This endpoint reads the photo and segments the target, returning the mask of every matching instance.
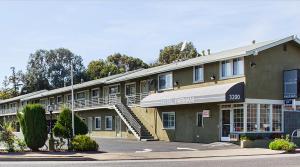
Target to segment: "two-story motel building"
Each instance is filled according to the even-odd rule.
[[[299,91],[299,78],[290,82],[284,82],[284,71],[291,70],[289,74],[297,73],[296,69],[300,69],[300,40],[294,36],[290,36],[283,39],[257,43],[187,60],[174,62],[174,63],[146,69],[142,69],[112,76],[75,85],[75,112],[84,119],[92,136],[149,139],[156,139],[170,141],[199,142],[229,141],[236,138],[240,134],[251,134],[268,135],[276,133],[290,133],[291,129],[299,128],[300,124],[296,118],[300,116],[296,110],[300,110]],[[40,103],[46,106],[53,105],[56,113],[64,106],[71,106],[71,87],[64,87],[59,89],[41,91],[5,100],[0,102],[2,121],[16,121],[16,112],[24,105],[30,103]]]

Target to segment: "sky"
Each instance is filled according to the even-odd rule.
[[[227,49],[250,44],[252,40],[263,41],[281,38],[292,35],[300,35],[300,2],[290,0],[282,1],[260,1],[256,0],[242,1],[233,0],[229,1],[179,0],[149,0],[145,1],[123,0],[52,0],[0,0],[0,82],[11,73],[10,68],[14,66],[18,70],[25,70],[29,55],[39,49],[54,49],[62,47],[67,48],[82,57],[86,66],[91,60],[104,59],[109,55],[117,52],[142,59],[147,63],[153,62],[159,56],[159,50],[168,45],[176,44],[185,40],[193,42],[198,51],[210,49],[212,53]]]

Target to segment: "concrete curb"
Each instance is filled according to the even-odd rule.
[[[67,157],[69,156],[55,157],[57,156],[50,157],[32,156],[28,157],[24,156],[12,156],[10,157],[0,157],[0,162],[3,161],[95,161],[95,159],[89,157],[79,156],[75,156]]]

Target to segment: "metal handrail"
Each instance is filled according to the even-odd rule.
[[[142,128],[138,121],[135,119],[126,106],[122,103],[119,103],[115,105],[118,110],[119,108],[119,110],[126,119],[140,137],[142,134]]]
[[[140,103],[142,100],[143,99],[147,96],[149,95],[148,91],[147,93],[141,93],[129,95],[124,96],[126,97],[126,104],[129,106],[136,105],[140,104]]]

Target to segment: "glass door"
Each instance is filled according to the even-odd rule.
[[[118,137],[122,137],[121,132],[121,118],[118,116],[115,117],[115,122],[116,136]]]
[[[225,109],[227,110],[221,110],[221,141],[230,141],[230,127],[231,125],[230,120],[231,110],[229,109]]]

